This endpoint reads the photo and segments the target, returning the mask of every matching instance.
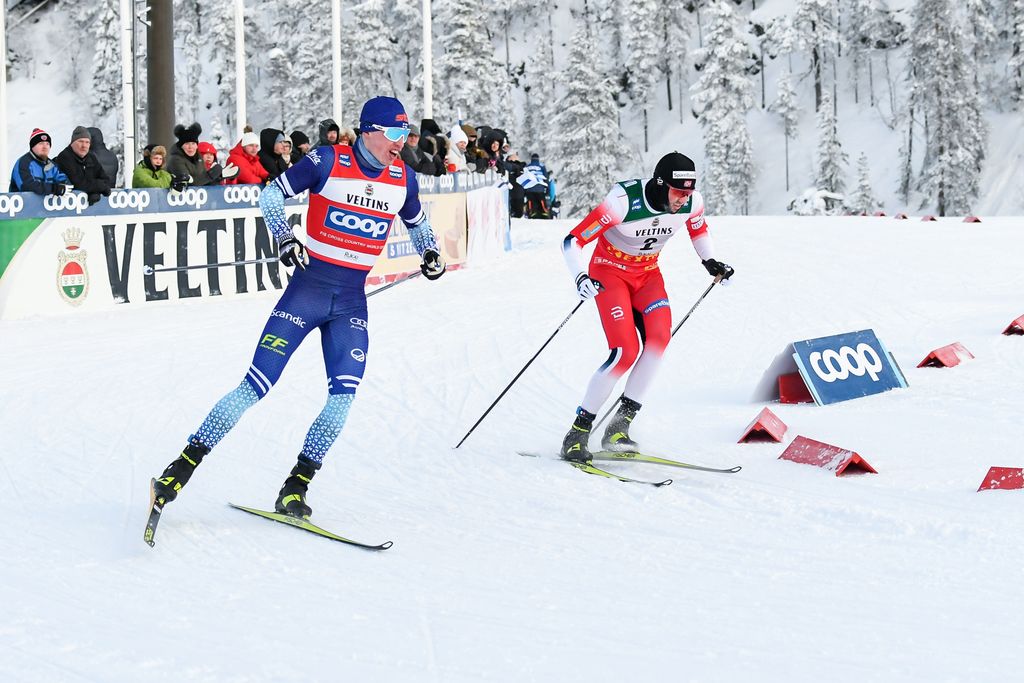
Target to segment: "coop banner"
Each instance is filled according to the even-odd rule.
[[[806,385],[818,405],[824,405],[875,394],[897,388],[905,388],[907,383],[896,361],[877,337],[873,330],[868,329],[792,343],[793,358]]]

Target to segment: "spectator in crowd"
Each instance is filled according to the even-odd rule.
[[[112,186],[116,184],[120,163],[116,155],[106,147],[102,131],[96,127],[88,127],[91,141],[91,145],[90,149],[99,161],[108,177],[111,181]]]
[[[199,123],[193,123],[187,127],[182,124],[177,124],[173,130],[176,140],[169,152],[166,162],[167,171],[172,175],[172,184],[171,189],[180,191],[189,185],[198,185],[202,186],[214,184],[207,171],[204,163],[198,152],[199,135],[203,132]]]
[[[465,153],[468,143],[468,138],[460,126],[454,126],[449,133],[450,145],[446,158],[446,167],[448,172],[452,173],[466,171],[468,170]]]
[[[477,145],[478,137],[478,130],[472,126],[463,123],[462,128],[467,135],[468,141],[465,153],[468,167],[470,171],[482,172],[486,170],[487,162],[487,154]]]
[[[527,164],[520,160],[516,151],[510,148],[507,153],[505,162],[508,173],[508,181],[510,185],[509,191],[510,215],[513,217],[519,218],[523,216],[525,201],[525,191],[523,186],[517,182]]]
[[[351,128],[344,128],[340,130],[338,138],[338,144],[353,146],[356,140],[356,132]]]
[[[303,132],[295,130],[291,133],[290,137],[294,147],[291,153],[291,163],[295,164],[304,156],[308,153],[311,148],[311,144],[309,138]]]
[[[431,157],[438,157],[443,160],[446,158],[448,150],[448,139],[442,132],[440,128],[434,120],[430,119],[422,119],[420,127],[420,137],[419,146],[422,151]]]
[[[164,167],[167,151],[162,145],[149,144],[144,148],[142,160],[134,168],[131,186],[135,188],[157,188],[170,189],[172,181],[172,176]]]
[[[217,151],[213,144],[205,141],[198,142],[197,150],[203,161],[204,166],[212,182],[209,184],[235,184],[235,178],[238,174],[238,167],[229,162],[223,167],[219,164],[218,159]]]
[[[265,185],[269,177],[269,173],[260,161],[258,154],[260,148],[258,136],[247,126],[241,139],[230,152],[228,162],[238,167],[239,173],[234,182],[240,184],[252,184]]]
[[[333,119],[327,118],[320,122],[318,127],[319,133],[318,146],[326,146],[338,144],[338,138],[340,130],[339,126]]]
[[[97,158],[91,151],[91,137],[87,127],[77,125],[73,130],[71,142],[56,158],[56,162],[75,189],[87,193],[89,205],[99,202],[101,196],[109,196],[113,183]]]
[[[487,155],[485,170],[491,170],[501,174],[505,174],[506,170],[503,157],[501,150],[502,139],[495,134],[497,129],[488,132],[488,136],[481,138],[483,144],[483,148]]]
[[[409,136],[400,153],[401,157],[408,167],[420,174],[434,176],[444,175],[444,165],[439,157],[430,157],[418,147],[419,137],[419,128],[410,124],[409,129]]]
[[[49,158],[52,142],[50,135],[42,129],[37,128],[32,131],[29,142],[30,150],[18,159],[12,170],[9,192],[32,192],[43,195],[63,195],[68,188],[68,176]]]
[[[283,156],[285,136],[283,130],[267,128],[260,131],[260,148],[258,156],[262,164],[269,174],[268,182],[276,178],[289,168],[291,162]]]

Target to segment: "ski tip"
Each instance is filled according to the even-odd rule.
[[[655,486],[659,487],[664,486],[670,485],[674,482],[673,481],[672,479],[667,479],[661,482],[655,483]]]
[[[385,550],[390,548],[394,545],[392,541],[386,541],[386,542],[378,546],[379,549]]]

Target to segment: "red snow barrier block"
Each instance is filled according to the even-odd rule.
[[[1024,488],[1024,468],[991,467],[977,491],[988,490],[1003,489],[1007,490]]]
[[[778,458],[800,463],[821,467],[827,470],[834,471],[837,477],[850,469],[873,473],[878,473],[875,469],[857,453],[802,436],[798,436]]]
[[[926,215],[921,218],[922,221],[937,221],[936,217],[932,215]]]
[[[781,442],[788,428],[769,408],[765,407],[748,426],[737,443],[746,443],[757,441]]]
[[[1024,315],[1021,316],[1012,321],[1002,333],[1005,335],[1024,335]]]
[[[976,358],[961,343],[957,342],[936,349],[929,353],[916,367],[953,367],[959,364],[963,360]]]
[[[966,216],[963,220],[963,222],[968,223],[980,223],[981,219],[975,216]]]
[[[783,374],[778,377],[779,397],[780,403],[792,404],[801,403],[813,403],[814,399],[809,390],[806,386],[803,379],[797,371],[793,373]]]
[[[904,220],[908,219],[908,215],[905,213],[900,212],[902,213],[897,213],[894,217],[895,219],[900,220]]]
[[[883,217],[887,214],[883,211],[876,211],[873,215],[876,217]]]

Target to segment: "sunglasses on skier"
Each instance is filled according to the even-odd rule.
[[[375,124],[371,124],[371,127],[375,130],[383,132],[386,139],[393,142],[398,142],[405,141],[409,135],[409,129],[397,126],[391,127],[386,127]]]

